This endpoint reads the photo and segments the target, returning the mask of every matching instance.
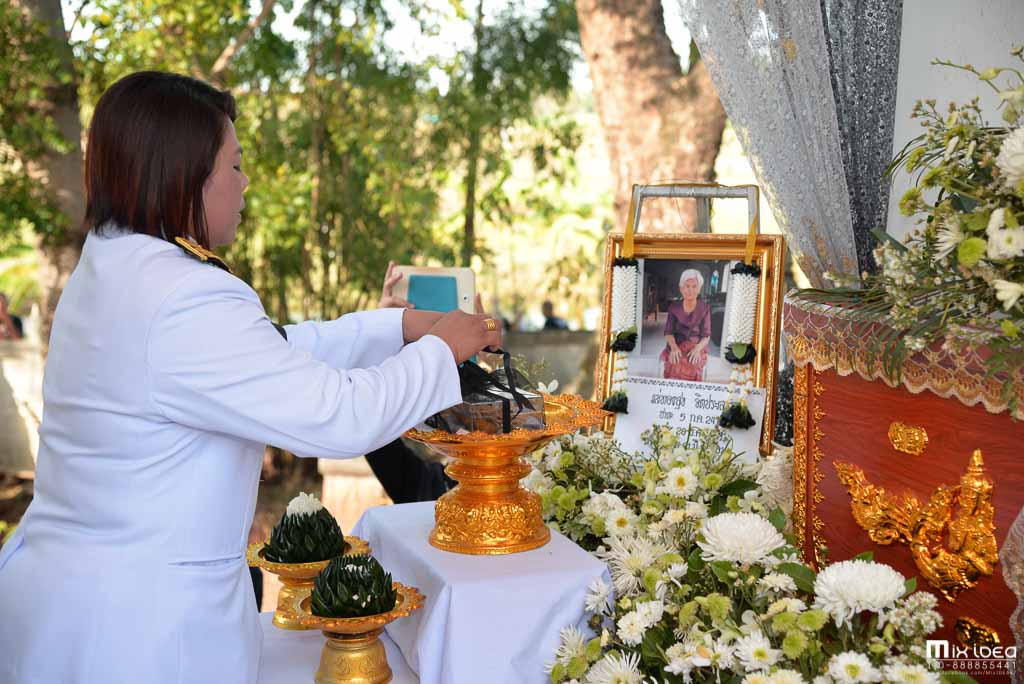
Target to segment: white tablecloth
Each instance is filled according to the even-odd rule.
[[[320,630],[283,630],[272,625],[273,612],[264,612],[259,615],[264,637],[259,684],[302,684],[314,681],[325,639]],[[393,673],[392,684],[417,684],[419,680],[409,668],[395,643],[384,633],[380,638],[384,645],[389,665]]]
[[[541,684],[549,681],[543,667],[553,658],[562,627],[585,624],[583,604],[588,585],[596,578],[610,579],[605,565],[555,531],[549,544],[529,552],[497,556],[477,556],[443,552],[427,543],[433,524],[434,502],[368,508],[352,532],[370,542],[374,555],[397,581],[418,587],[427,597],[424,608],[387,626],[388,633],[423,684],[465,684],[472,681],[493,684]]]

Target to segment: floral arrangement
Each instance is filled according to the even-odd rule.
[[[1024,369],[1024,124],[1024,74],[1017,68],[978,69],[937,60],[932,63],[967,70],[996,91],[1001,101],[1003,125],[991,125],[983,121],[977,98],[965,105],[950,104],[944,114],[932,99],[916,103],[912,116],[920,120],[925,132],[909,143],[890,165],[889,174],[900,168],[916,176],[916,184],[899,201],[902,214],[920,217],[918,228],[902,243],[880,234],[881,246],[874,252],[881,272],[864,276],[864,289],[856,288],[848,276],[826,275],[841,287],[829,290],[806,290],[799,297],[813,301],[852,304],[851,316],[862,324],[866,335],[873,323],[882,323],[902,334],[878,336],[874,352],[881,354],[895,379],[907,354],[922,350],[935,343],[954,353],[986,344],[992,353],[987,369],[1002,376],[1008,399],[1016,375]],[[1011,53],[1022,62],[1024,46],[1017,46]],[[1007,75],[1012,83],[1003,88],[996,84]]]
[[[608,564],[613,584],[594,581],[585,600],[589,634],[572,625],[562,630],[560,644],[550,665],[550,681],[577,684],[629,684],[703,682],[755,684],[890,682],[935,683],[941,678],[925,658],[925,637],[941,624],[933,594],[919,592],[896,571],[865,556],[831,565],[818,574],[798,560],[797,551],[784,533],[786,518],[761,482],[762,466],[743,463],[732,450],[732,439],[721,429],[676,431],[657,426],[642,434],[651,456],[628,455],[604,435],[563,437],[529,456],[534,467],[525,484],[540,496],[546,521]]]

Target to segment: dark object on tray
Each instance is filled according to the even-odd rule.
[[[504,366],[490,373],[474,363],[465,361],[459,368],[463,402],[428,418],[426,422],[429,427],[453,433],[461,431],[478,431],[490,434],[508,433],[515,429],[543,429],[545,425],[543,398],[520,372],[513,368],[509,353],[502,351]]]

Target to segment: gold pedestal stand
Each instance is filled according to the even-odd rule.
[[[520,486],[520,480],[532,470],[522,459],[523,455],[542,446],[553,438],[600,424],[609,413],[601,409],[599,404],[571,395],[554,396],[544,395],[546,428],[536,430],[516,429],[507,434],[490,434],[479,432],[455,434],[442,431],[424,432],[410,429],[404,436],[427,444],[451,458],[445,472],[460,484],[439,498],[435,506],[435,524],[428,541],[439,549],[463,554],[492,555],[516,553],[541,547],[550,540],[550,531],[542,521],[540,497]]]
[[[247,561],[250,566],[259,567],[278,576],[282,584],[278,599],[278,605],[271,623],[282,629],[310,629],[300,625],[292,614],[291,608],[296,598],[311,591],[315,579],[329,563],[330,559],[322,561],[305,563],[275,563],[266,559],[264,553],[268,541],[250,544],[247,549]],[[364,540],[350,535],[345,537],[346,545],[342,555],[371,555],[370,545]]]
[[[387,624],[422,607],[426,597],[414,587],[408,587],[396,582],[394,586],[397,596],[395,607],[390,611],[380,614],[356,618],[329,618],[312,615],[310,609],[310,589],[304,589],[293,597],[287,612],[290,619],[300,625],[299,629],[319,629],[323,631],[326,641],[314,680],[317,684],[384,684],[391,681],[392,675],[384,647],[379,638]]]

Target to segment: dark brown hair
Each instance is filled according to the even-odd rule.
[[[107,89],[98,101],[89,129],[85,160],[85,181],[87,200],[85,228],[99,230],[106,222],[113,222],[126,229],[173,241],[176,236],[190,236],[203,246],[210,248],[202,193],[204,183],[211,173],[224,137],[226,117],[233,121],[236,117],[235,101],[231,95],[193,78],[171,73],[144,71],[125,76]]]

